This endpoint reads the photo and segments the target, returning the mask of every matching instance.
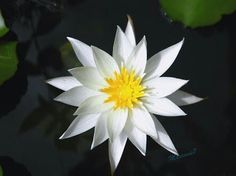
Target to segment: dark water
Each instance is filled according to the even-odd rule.
[[[184,89],[207,99],[201,103],[182,108],[187,112],[188,116],[184,117],[158,117],[168,132],[180,154],[180,158],[175,158],[167,151],[148,139],[147,156],[143,157],[128,141],[116,175],[142,176],[146,175],[165,176],[236,176],[235,164],[236,156],[235,152],[236,144],[234,135],[236,127],[235,105],[236,97],[235,65],[236,59],[235,48],[235,15],[227,16],[218,24],[214,26],[195,30],[188,29],[179,24],[172,23],[161,13],[158,1],[147,1],[123,0],[117,1],[103,0],[99,1],[85,0],[50,1],[45,0],[37,1],[18,0],[14,1],[0,1],[2,12],[11,31],[3,40],[19,39],[18,49],[19,65],[15,76],[0,87],[0,164],[3,168],[5,175],[61,176],[110,175],[107,147],[106,143],[90,151],[93,130],[71,139],[59,141],[58,137],[63,133],[73,119],[72,113],[75,109],[69,106],[55,102],[52,99],[61,92],[45,84],[47,79],[64,75],[69,75],[66,70],[71,67],[76,61],[75,57],[62,57],[59,49],[66,41],[66,36],[70,36],[99,47],[111,53],[113,41],[117,24],[124,28],[127,20],[125,14],[130,14],[133,18],[135,26],[137,39],[141,39],[144,34],[147,38],[149,56],[179,41],[185,36],[185,43],[175,63],[165,75],[191,80]]]

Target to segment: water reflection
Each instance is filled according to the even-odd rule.
[[[196,155],[173,161],[168,160],[169,153],[150,140],[148,144],[147,154],[145,158],[128,142],[116,173],[116,175],[142,176],[146,175],[175,176],[197,176],[202,175],[213,176],[236,175],[236,171],[234,165],[236,144],[234,139],[236,122],[235,117],[235,74],[235,45],[235,15],[226,18],[216,26],[194,30],[186,29],[181,26],[166,22],[159,12],[157,2],[142,1],[138,2],[134,1],[94,1],[56,0],[60,4],[55,7],[50,5],[52,1],[35,1],[17,0],[18,4],[12,1],[0,2],[1,8],[8,24],[14,29],[20,42],[18,47],[19,65],[15,76],[0,87],[0,97],[1,106],[0,113],[1,137],[0,154],[7,157],[0,157],[0,164],[5,167],[4,163],[10,166],[14,164],[19,165],[15,161],[23,161],[25,167],[20,165],[23,171],[22,175],[32,174],[39,176],[42,168],[46,168],[43,175],[67,175],[71,176],[84,175],[110,175],[107,147],[107,142],[91,151],[89,151],[93,135],[93,130],[67,140],[58,140],[59,136],[64,132],[74,118],[73,113],[75,109],[51,100],[62,92],[44,84],[46,79],[62,75],[73,66],[75,60],[71,59],[73,63],[68,62],[74,55],[66,52],[68,48],[64,44],[66,35],[79,36],[86,41],[92,41],[102,48],[112,48],[105,43],[111,43],[114,36],[116,24],[123,24],[127,11],[136,19],[138,39],[144,33],[148,34],[149,44],[148,49],[151,53],[180,38],[186,36],[186,45],[184,45],[184,52],[180,54],[180,58],[176,61],[175,70],[170,70],[168,75],[177,75],[181,77],[191,78],[192,82],[188,86],[188,90],[192,90],[200,95],[210,96],[208,100],[198,105],[184,108],[189,114],[188,118],[159,118],[170,134],[180,153],[184,153],[196,147],[198,151]],[[5,39],[16,39],[15,35],[11,32]],[[16,168],[13,172],[20,171]],[[186,69],[184,74],[182,69]]]

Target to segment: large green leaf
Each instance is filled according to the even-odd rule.
[[[5,22],[2,16],[1,11],[0,12],[0,37],[1,37],[7,33],[9,29],[5,26]]]
[[[0,86],[5,81],[14,75],[15,71],[16,71],[18,62],[16,52],[16,42],[6,42],[4,43],[0,43]]]
[[[207,26],[217,23],[222,17],[222,15],[224,15],[232,13],[236,10],[236,0],[177,0],[179,1],[173,0],[160,0],[160,3],[163,9],[170,18],[175,21],[179,21],[181,22],[186,26],[194,28],[198,27]]]

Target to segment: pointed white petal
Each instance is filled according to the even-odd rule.
[[[154,123],[148,111],[143,107],[136,107],[131,110],[130,109],[129,115],[132,122],[135,127],[136,127],[146,134],[153,137],[157,137],[157,133],[156,132]]]
[[[109,54],[102,50],[96,47],[92,47],[93,55],[94,53],[94,58],[97,69],[102,76],[105,77],[105,78],[114,76],[114,72],[120,73],[119,72],[119,68],[115,60]]]
[[[144,81],[143,85],[150,89],[152,93],[156,95],[156,96],[160,98],[163,97],[167,96],[171,94],[180,88],[188,82],[188,80],[186,80],[170,77],[156,77],[156,78],[146,81]]]
[[[130,70],[133,70],[140,75],[142,75],[145,69],[146,64],[147,60],[147,53],[146,40],[145,35],[143,38],[134,49],[129,57],[127,64],[127,68]]]
[[[171,101],[169,99],[165,98],[158,98],[154,96],[150,96],[145,98],[146,101],[145,104],[144,104],[148,111],[155,114],[165,116],[182,116],[186,115],[180,108]]]
[[[131,118],[128,118],[125,126],[125,129],[124,129],[129,139],[141,153],[145,156],[146,152],[146,138],[147,138],[145,133],[144,133],[133,125],[130,119]]]
[[[134,46],[136,45],[135,33],[134,32],[133,24],[132,20],[130,16],[128,16],[128,20],[125,32],[126,37],[127,37],[133,47]]]
[[[112,108],[113,106],[113,104],[111,103],[104,103],[107,97],[108,96],[102,95],[93,96],[88,98],[81,103],[79,108],[78,108],[74,114],[74,115],[83,114],[92,114],[97,113],[104,112]]]
[[[74,50],[77,57],[81,63],[85,66],[90,66],[95,67],[95,65],[92,52],[91,47],[84,43],[80,41],[70,37],[67,37],[67,38],[71,44]]]
[[[152,115],[153,121],[154,121],[156,130],[158,134],[158,138],[153,138],[156,142],[167,150],[176,155],[178,155],[178,153],[174,145],[169,136],[164,128],[158,120],[154,115]]]
[[[111,168],[112,176],[114,172],[118,165],[121,158],[122,154],[124,150],[125,145],[127,140],[127,138],[126,134],[122,132],[113,142],[109,141],[109,157]]]
[[[77,79],[72,76],[66,76],[62,77],[59,77],[47,80],[46,82],[51,85],[55,87],[64,91],[66,91],[74,87],[78,86],[82,85],[81,84]]]
[[[167,97],[176,104],[176,105],[181,106],[192,104],[199,102],[203,100],[203,98],[198,97],[189,93],[185,92],[181,90],[178,90],[172,94]]]
[[[113,46],[113,57],[116,61],[120,67],[122,62],[126,63],[127,60],[133,49],[133,48],[129,41],[122,30],[121,30],[119,26],[117,26],[117,29]]]
[[[147,80],[156,76],[161,76],[172,64],[176,58],[181,48],[184,41],[184,39],[178,43],[167,48],[159,52],[150,58],[147,62],[146,68],[145,70]]]
[[[77,86],[79,87],[75,87],[65,92],[64,92],[55,98],[53,99],[56,101],[64,103],[72,106],[76,106],[78,107],[83,101],[89,97],[94,96],[99,94],[99,92],[94,91],[83,86]]]
[[[117,109],[115,110],[111,110],[108,115],[107,123],[107,127],[110,140],[112,141],[120,134],[124,127],[127,119],[128,114],[128,110],[126,109]]]
[[[93,137],[93,141],[91,146],[91,150],[92,149],[104,142],[104,141],[108,139],[109,135],[108,137],[107,126],[107,117],[108,113],[106,112],[105,112],[101,114],[97,121],[95,128],[94,136]]]
[[[63,134],[60,138],[61,139],[69,138],[82,133],[94,127],[96,123],[99,116],[99,114],[88,114],[86,115],[78,115],[73,121],[68,128]]]
[[[92,67],[78,67],[76,68],[70,69],[69,72],[77,79],[78,79],[81,84],[91,89],[98,90],[107,85],[105,81],[100,75],[96,68]]]

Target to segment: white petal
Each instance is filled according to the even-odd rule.
[[[99,92],[94,91],[83,86],[77,86],[79,87],[75,87],[65,92],[64,92],[55,98],[53,99],[56,101],[58,101],[69,105],[76,106],[78,107],[83,101],[89,97],[94,96],[99,94]]]
[[[122,132],[113,142],[109,141],[109,157],[111,168],[112,176],[114,172],[118,165],[121,158],[122,154],[124,150],[125,145],[127,140],[127,138],[126,134]]]
[[[158,98],[154,96],[148,96],[150,97],[146,97],[146,101],[148,101],[144,104],[148,111],[155,114],[165,116],[182,116],[186,115],[180,108],[171,101],[169,99],[165,98]]]
[[[155,128],[156,128],[158,134],[158,138],[153,138],[156,142],[167,150],[176,155],[178,155],[178,153],[174,145],[169,136],[164,128],[158,120],[153,114],[152,116],[153,120],[155,124]]]
[[[184,41],[184,39],[178,43],[167,48],[159,52],[150,58],[147,62],[146,68],[145,70],[147,80],[156,76],[161,76],[172,64],[176,58],[181,48]]]
[[[96,47],[92,47],[93,52],[96,66],[99,72],[102,76],[106,78],[106,77],[110,77],[114,76],[114,72],[120,73],[119,72],[119,68],[116,62],[109,54],[102,50]]]
[[[129,57],[127,64],[128,65],[126,65],[129,70],[133,70],[140,75],[142,75],[145,69],[146,64],[147,60],[147,53],[146,40],[145,35],[143,38],[134,49],[130,56]]]
[[[147,81],[145,80],[143,84],[145,86],[149,89],[150,89],[152,93],[156,95],[156,96],[160,98],[163,97],[167,96],[171,94],[180,88],[188,82],[188,80],[186,80],[170,77],[157,77],[153,79]]]
[[[81,63],[85,66],[91,66],[95,67],[95,63],[94,61],[92,52],[91,47],[84,43],[80,41],[70,37],[67,37],[67,38],[71,44],[74,50],[77,57]]]
[[[117,109],[115,110],[111,110],[108,115],[107,123],[107,127],[110,140],[112,141],[120,134],[124,127],[127,119],[128,114],[128,110],[126,109]]]
[[[105,112],[101,114],[97,121],[95,128],[94,136],[93,137],[93,141],[91,146],[91,150],[92,149],[104,142],[109,136],[108,137],[107,126],[107,112]]]
[[[130,109],[129,115],[132,122],[135,126],[136,127],[142,131],[146,134],[153,137],[157,137],[157,132],[156,134],[155,126],[150,114],[149,113],[144,107],[136,107],[131,110]]]
[[[55,87],[64,91],[66,91],[74,87],[78,86],[82,85],[81,84],[77,79],[72,76],[67,76],[63,77],[59,77],[47,80],[46,82],[51,85]]]
[[[96,123],[99,116],[99,114],[88,114],[86,115],[78,115],[73,121],[68,128],[63,134],[60,138],[61,139],[69,138],[82,133],[94,127]]]
[[[98,96],[93,96],[88,98],[80,104],[80,106],[76,111],[74,114],[74,115],[83,114],[90,114],[103,112],[108,110],[112,108],[113,106],[113,104],[111,103],[104,103],[107,97],[104,95],[96,95]]]
[[[113,54],[112,54],[114,58],[120,67],[122,62],[126,63],[127,60],[131,53],[133,49],[133,48],[129,41],[122,30],[121,30],[119,26],[117,26],[117,29],[113,46]]]
[[[181,90],[178,90],[172,94],[167,97],[176,104],[176,105],[181,106],[192,104],[199,102],[203,100],[203,98],[198,97],[189,93],[185,92]]]
[[[124,129],[129,139],[141,153],[145,156],[146,152],[146,138],[147,138],[145,133],[144,133],[133,125],[130,119],[131,118],[128,118],[125,126],[125,129]]]
[[[92,67],[79,67],[71,69],[68,71],[77,79],[78,79],[81,84],[91,89],[98,90],[102,89],[101,88],[106,86],[106,82],[105,81],[100,75],[96,68]]]
[[[127,37],[133,47],[134,46],[136,45],[135,33],[134,32],[133,24],[132,20],[130,16],[128,16],[128,20],[125,32],[126,37]]]

